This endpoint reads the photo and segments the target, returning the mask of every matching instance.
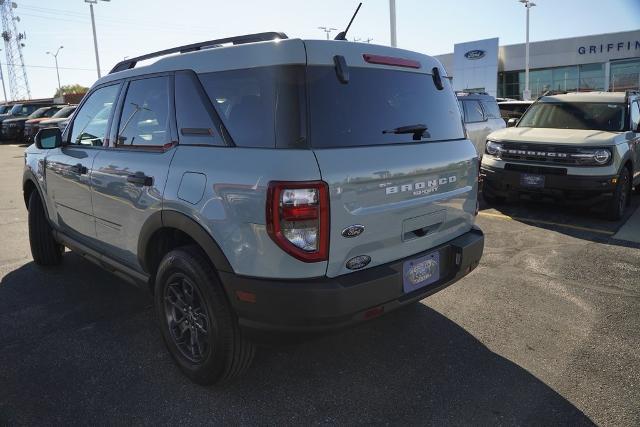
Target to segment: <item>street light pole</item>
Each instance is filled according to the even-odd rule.
[[[518,0],[525,5],[526,9],[526,32],[525,55],[525,89],[523,93],[523,100],[531,100],[531,95],[529,83],[529,26],[530,8],[536,6],[536,4],[529,0]]]
[[[102,77],[101,76],[99,57],[95,22],[93,6],[97,4],[98,0],[83,0],[90,5],[90,9],[91,21],[92,25],[93,37],[96,62],[98,78]],[[100,0],[103,1],[111,1],[109,0]]]
[[[7,98],[5,85],[4,76],[2,70],[1,63],[0,66],[0,78],[2,81],[2,86],[4,98],[4,102],[6,103],[7,102]]]
[[[323,30],[326,34],[326,39],[329,40],[330,40],[330,33],[337,30],[336,28],[320,26],[320,27],[317,28]]]
[[[56,69],[58,85],[58,90],[59,96],[62,96],[61,86],[60,79],[57,57],[60,51],[60,50],[64,48],[63,46],[60,46],[54,55],[52,52],[48,51],[45,53],[54,57]]]
[[[390,41],[392,47],[397,47],[397,43],[396,22],[396,5],[395,0],[389,0],[390,14]]]

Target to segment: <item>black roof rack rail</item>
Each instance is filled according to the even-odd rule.
[[[109,73],[109,74],[134,68],[139,61],[145,60],[174,53],[184,53],[196,51],[206,48],[216,47],[219,45],[230,43],[235,45],[280,39],[288,39],[287,34],[280,32],[265,32],[261,33],[251,34],[206,41],[190,44],[155,52],[124,60],[116,64]]]

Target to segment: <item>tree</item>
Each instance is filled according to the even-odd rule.
[[[74,94],[83,94],[87,92],[88,88],[83,86],[79,84],[73,84],[71,85],[64,85],[60,87],[62,88],[57,89],[54,96],[55,98],[59,97],[63,95]]]

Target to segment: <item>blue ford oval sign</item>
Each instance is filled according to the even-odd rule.
[[[470,60],[475,60],[480,59],[484,57],[486,53],[484,50],[477,49],[466,52],[464,55],[465,57],[466,58]]]

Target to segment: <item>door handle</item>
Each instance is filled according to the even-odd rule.
[[[153,177],[147,176],[143,173],[141,172],[137,172],[137,173],[130,175],[127,176],[127,182],[143,186],[152,186],[153,184]]]
[[[88,170],[87,167],[79,163],[70,167],[70,171],[77,174],[82,175],[87,174]]]

